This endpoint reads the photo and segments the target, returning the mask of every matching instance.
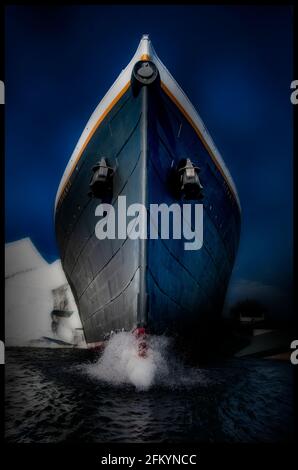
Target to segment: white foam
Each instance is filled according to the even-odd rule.
[[[133,384],[139,390],[147,390],[153,383],[157,368],[156,353],[149,345],[146,359],[138,356],[138,349],[137,340],[132,333],[121,332],[113,335],[109,341],[102,355],[95,364],[89,366],[88,371],[91,375],[101,380],[114,385]]]
[[[93,378],[115,386],[119,386],[131,384],[139,391],[145,391],[155,385],[176,388],[182,386],[186,386],[203,385],[207,383],[203,373],[200,369],[189,367],[181,362],[174,353],[171,347],[171,342],[170,338],[163,336],[148,336],[147,341],[148,346],[147,355],[145,358],[138,356],[138,349],[137,340],[132,333],[125,332],[114,334],[108,342],[103,353],[95,363],[87,365],[87,373]]]

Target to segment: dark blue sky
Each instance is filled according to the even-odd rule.
[[[6,240],[10,242],[29,235],[47,260],[52,261],[58,257],[53,224],[53,208],[56,191],[65,166],[90,115],[115,79],[131,58],[143,33],[148,33],[159,56],[195,105],[223,156],[237,186],[242,206],[242,232],[240,248],[234,271],[234,280],[247,280],[287,291],[291,281],[292,245],[292,106],[290,102],[290,83],[294,78],[292,72],[292,12],[290,7],[180,6],[81,6],[53,8],[21,7],[6,7]]]

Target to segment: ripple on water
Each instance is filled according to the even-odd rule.
[[[167,343],[163,343],[154,357],[157,369],[151,384],[147,389],[138,391],[136,384],[129,381],[129,371],[124,371],[120,381],[113,382],[98,359],[92,362],[88,351],[80,350],[18,348],[6,350],[6,439],[11,442],[52,442],[69,441],[92,442],[182,442],[189,441],[202,442],[211,441],[252,442],[256,441],[275,442],[293,439],[292,374],[290,364],[259,359],[233,359],[203,368],[187,367],[167,353]]]

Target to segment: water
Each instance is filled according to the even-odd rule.
[[[292,371],[289,363],[258,359],[230,359],[204,367],[188,367],[174,356],[165,338],[151,338],[147,359],[136,357],[132,336],[124,333],[112,338],[103,356],[91,358],[87,350],[57,349],[11,348],[6,351],[6,437],[7,442],[182,442],[278,442],[293,440]]]

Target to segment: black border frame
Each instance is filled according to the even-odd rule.
[[[146,454],[182,454],[197,454],[197,465],[205,469],[214,464],[219,466],[228,465],[236,466],[262,464],[267,466],[271,464],[280,465],[293,465],[297,459],[295,441],[287,443],[267,444],[261,442],[252,444],[232,443],[223,444],[219,443],[151,444],[117,444],[101,443],[72,445],[68,443],[46,444],[17,444],[5,443],[4,434],[4,378],[5,366],[0,365],[0,398],[1,402],[0,427],[0,442],[5,448],[5,455],[10,465],[22,466],[27,465],[40,468],[44,465],[65,465],[69,466],[80,465],[86,467],[91,465],[100,466],[101,457],[110,454],[114,456],[135,456],[143,460],[142,464],[138,461],[133,468],[139,468],[143,465]],[[297,247],[295,237],[297,230],[297,192],[296,175],[298,163],[295,158],[297,151],[297,122],[298,104],[293,106],[294,149],[293,156],[293,189],[294,203],[293,207],[294,231],[293,287],[294,313],[298,310],[297,295]],[[273,7],[277,5],[288,5],[293,7],[293,27],[294,37],[293,60],[294,71],[293,80],[298,80],[298,68],[297,64],[298,46],[298,8],[293,3],[271,2],[245,2],[244,6],[255,5]],[[0,79],[5,82],[5,5],[1,5],[0,10]],[[4,165],[5,145],[5,105],[0,105],[1,135],[1,171],[2,183],[1,187],[2,207],[4,206],[5,169]],[[298,436],[298,366],[293,366],[294,384],[294,389],[295,436]],[[4,320],[4,282],[1,287],[0,340],[4,340],[5,325]],[[4,278],[4,257],[5,235],[4,210],[3,208],[1,220],[1,236],[3,236],[3,245],[1,269]],[[298,338],[298,313],[294,319],[293,340]],[[222,4],[233,5],[240,5],[241,2],[227,2],[219,1],[209,4],[217,5]],[[207,5],[207,2],[187,2],[183,5],[200,4]],[[145,3],[154,5],[160,2],[150,1]],[[20,1],[19,5],[26,6],[33,6]],[[81,4],[83,2],[72,2],[69,6]],[[176,1],[167,3],[163,1],[162,4],[174,5]],[[88,4],[101,4],[96,2],[88,2]],[[289,83],[289,100],[291,92]],[[131,1],[126,4],[138,3]],[[114,6],[119,2],[113,2]],[[17,5],[18,1],[12,4]]]

